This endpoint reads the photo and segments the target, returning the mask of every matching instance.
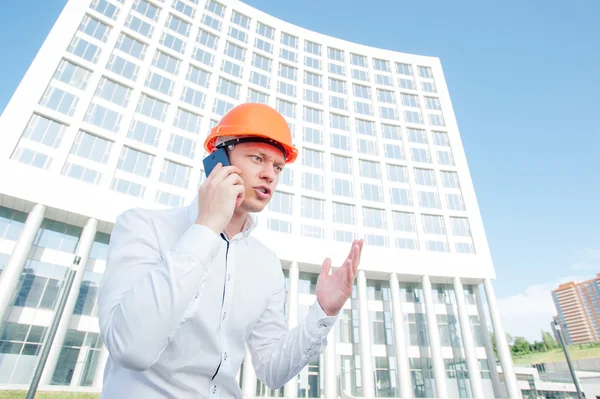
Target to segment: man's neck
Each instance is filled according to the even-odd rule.
[[[225,228],[225,232],[229,238],[231,238],[242,231],[243,228],[249,215],[248,211],[241,211],[243,210],[238,211],[236,210],[233,215],[230,221]]]

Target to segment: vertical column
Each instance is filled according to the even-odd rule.
[[[74,280],[65,305],[64,312],[59,323],[40,381],[40,385],[50,385],[64,343],[64,339],[68,330],[69,322],[76,304],[90,251],[96,235],[98,221],[92,217],[87,222],[83,230],[74,255],[81,257]]]
[[[289,275],[288,305],[288,328],[292,329],[297,326],[298,316],[298,295],[299,273],[298,263],[294,261],[290,264]],[[298,393],[298,383],[297,376],[294,376],[291,380],[286,383],[284,387],[284,396],[291,399],[296,398]]]
[[[505,397],[505,390],[498,373],[496,365],[496,360],[488,328],[487,327],[487,319],[482,294],[480,290],[480,286],[478,286],[475,292],[477,308],[480,321],[480,325],[484,332],[483,337],[486,354],[486,356],[490,370],[494,393],[496,397]]]
[[[372,361],[371,344],[369,324],[369,317],[367,299],[367,291],[366,278],[364,270],[358,270],[357,283],[359,306],[359,322],[360,344],[361,367],[362,371],[363,394],[362,396],[366,398],[371,398],[375,397],[374,377],[372,366]]]
[[[336,366],[336,339],[335,326],[329,333],[327,338],[328,342],[325,352],[325,399],[337,399],[338,395],[337,388],[336,370],[338,369]]]
[[[36,204],[28,215],[22,232],[16,244],[0,277],[0,326],[8,313],[7,311],[16,289],[26,261],[39,228],[44,218],[45,206],[41,204]]]
[[[498,352],[508,393],[509,399],[520,399],[521,395],[513,368],[512,359],[505,333],[502,326],[497,306],[494,290],[490,279],[484,279],[484,286],[495,337],[497,350]]]
[[[83,345],[80,350],[78,356],[73,373],[71,378],[70,387],[76,387],[80,386],[83,370],[85,366],[88,359],[88,355],[91,351],[90,347],[87,344],[86,339]]]
[[[438,328],[436,315],[433,303],[432,294],[432,288],[429,276],[425,275],[422,278],[422,282],[426,312],[427,328],[430,346],[432,360],[436,391],[435,393],[437,398],[444,399],[448,398],[445,369],[441,347],[441,341]]]
[[[484,399],[483,387],[482,382],[481,375],[475,350],[474,342],[470,320],[467,312],[463,286],[459,277],[454,277],[454,288],[456,296],[459,321],[461,330],[465,353],[472,393],[475,399]]]
[[[408,355],[408,346],[406,340],[404,325],[404,317],[401,305],[398,277],[396,273],[390,273],[390,282],[392,305],[392,311],[394,331],[394,337],[397,365],[398,372],[400,383],[400,394],[403,399],[413,399],[412,384],[410,370],[410,365]]]
[[[96,368],[93,383],[93,388],[101,388],[103,385],[104,370],[105,370],[109,355],[106,345],[102,345],[102,347]]]
[[[243,368],[242,389],[244,398],[254,397],[256,396],[257,378],[255,371],[252,364],[251,355],[247,347],[246,348],[246,352],[243,364]]]

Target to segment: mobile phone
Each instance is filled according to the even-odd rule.
[[[226,151],[223,146],[207,156],[203,161],[205,173],[207,177],[209,176],[215,166],[220,163],[224,166],[230,166],[229,158]]]

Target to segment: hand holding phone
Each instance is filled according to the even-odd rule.
[[[206,177],[208,177],[216,165],[220,163],[224,166],[230,166],[229,158],[226,151],[223,146],[207,156],[203,161]]]
[[[230,220],[236,207],[242,204],[244,197],[244,182],[240,176],[241,172],[239,168],[230,165],[227,155],[223,149],[221,149],[205,158],[204,165],[207,172],[207,180],[203,182],[199,190],[198,213],[196,224],[202,224],[212,229],[215,233],[219,234],[223,231]]]

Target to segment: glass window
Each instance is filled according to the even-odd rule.
[[[332,178],[332,191],[334,195],[336,195],[350,198],[354,198],[353,183],[349,180],[337,178]]]
[[[361,67],[366,68],[368,67],[367,58],[366,56],[351,53],[351,64],[357,66]]]
[[[134,119],[131,124],[130,128],[128,132],[128,137],[132,139],[155,147],[158,146],[160,135],[160,129],[157,127],[142,121]]]
[[[77,155],[83,158],[91,160],[99,163],[106,164],[108,160],[112,147],[112,142],[106,139],[81,131],[79,131],[71,149],[71,154]]]
[[[438,195],[437,193],[428,191],[418,191],[420,206],[424,208],[431,208],[440,209],[441,207]]]
[[[158,7],[144,0],[136,0],[132,8],[134,10],[144,16],[154,21],[158,20],[159,15],[160,11],[159,11]]]
[[[270,40],[274,40],[274,28],[270,27],[266,25],[261,22],[257,22],[257,28],[256,30],[259,35],[264,37]]]
[[[100,81],[97,88],[95,95],[108,101],[119,106],[127,107],[129,100],[131,89],[116,82],[107,78],[103,77]]]
[[[324,180],[323,176],[318,174],[307,172],[302,172],[302,188],[306,190],[314,191],[319,192],[324,192]]]
[[[386,225],[385,219],[386,221],[385,211],[381,209],[363,207],[363,222],[365,227],[385,229]]]
[[[23,137],[41,144],[54,148],[58,148],[62,141],[63,136],[67,126],[61,123],[34,113],[23,133]]]
[[[89,15],[85,15],[79,27],[79,31],[83,32],[92,37],[105,43],[107,39],[110,32],[110,28],[108,25]]]
[[[250,102],[267,104],[269,100],[269,95],[252,89],[248,89],[248,94],[247,101]]]
[[[267,72],[271,72],[271,66],[272,60],[256,53],[253,53],[253,57],[252,64],[253,66],[258,68]]]
[[[325,201],[319,199],[306,197],[302,196],[301,199],[301,213],[302,217],[319,220],[324,220],[324,205]]]
[[[336,223],[354,225],[355,223],[355,206],[353,205],[336,202],[333,202],[333,208],[332,212],[333,221]]]
[[[452,231],[454,236],[471,237],[471,231],[469,223],[468,218],[464,217],[450,217],[451,227],[452,225]]]
[[[361,183],[361,196],[363,200],[373,201],[378,202],[382,202],[383,195],[381,186],[379,184]]]
[[[166,151],[192,159],[195,157],[196,141],[186,137],[173,133],[171,137]]]
[[[153,25],[148,22],[143,20],[134,14],[129,14],[126,21],[125,26],[138,33],[150,39],[152,36],[154,29]]]
[[[241,85],[227,79],[220,77],[218,82],[217,91],[222,94],[226,96],[234,99],[238,99]]]
[[[89,70],[74,64],[68,61],[63,59],[59,64],[54,76],[54,79],[56,79],[78,89],[85,90],[89,77],[92,74]]]
[[[108,62],[107,69],[121,76],[134,81],[136,80],[139,68],[136,64],[121,57],[115,54],[113,54]]]
[[[310,149],[306,148],[302,148],[302,165],[319,169],[323,169],[323,152]]]
[[[160,121],[164,121],[167,109],[168,109],[168,104],[162,101],[144,94],[142,94],[139,101],[137,105],[136,112],[149,117]]]
[[[170,73],[175,75],[178,74],[181,61],[178,59],[159,50],[155,54],[155,56],[153,60],[152,65],[162,70]]]
[[[172,4],[172,9],[176,10],[180,12],[193,19],[195,16],[195,8],[181,0],[175,0]]]
[[[191,25],[187,22],[183,20],[172,14],[169,15],[166,25],[168,28],[177,33],[186,37],[188,37]]]
[[[388,175],[388,179],[393,182],[397,182],[408,183],[408,170],[405,166],[386,164]]]
[[[427,186],[436,186],[436,184],[435,175],[433,170],[419,168],[415,168],[414,170],[415,172],[415,176],[417,184]]]
[[[180,38],[166,32],[163,32],[159,43],[179,53],[183,54],[185,51],[185,46],[186,42]]]
[[[73,94],[70,93],[56,87],[49,86],[40,101],[40,105],[69,116],[72,116],[78,103],[79,98]]]
[[[416,228],[415,215],[412,213],[402,212],[396,211],[392,211],[393,220],[394,224],[394,228],[396,231],[407,232],[416,232]]]
[[[115,48],[120,50],[138,59],[143,60],[147,47],[145,44],[123,33],[122,33],[119,38]]]
[[[293,194],[284,193],[279,191],[275,191],[271,202],[269,203],[268,208],[271,211],[291,215],[293,214]]]
[[[196,39],[197,43],[198,43],[209,48],[209,49],[216,50],[218,43],[219,38],[215,35],[201,28],[200,28]]]
[[[442,216],[434,215],[422,215],[424,233],[429,234],[444,235],[446,234],[444,221]]]
[[[375,179],[380,179],[380,165],[378,162],[363,160],[359,160],[359,164],[360,176]]]
[[[304,121],[307,122],[317,124],[322,124],[323,112],[322,110],[317,109],[305,106],[303,107]]]
[[[187,188],[189,183],[189,176],[191,172],[191,168],[187,166],[183,165],[167,160],[165,160],[162,168],[160,176],[159,181],[172,185],[184,188]]]
[[[409,190],[407,189],[395,187],[390,188],[391,199],[391,203],[397,205],[408,206],[412,206],[412,198]]]
[[[152,155],[124,146],[122,151],[116,168],[142,177],[149,177],[151,172],[154,158]]]
[[[323,136],[321,130],[315,128],[309,127],[304,127],[303,130],[303,141],[311,143],[321,145],[323,144]]]
[[[105,0],[93,0],[90,6],[91,9],[95,10],[100,13],[111,19],[116,20],[118,16],[120,9],[116,6],[112,4]]]

